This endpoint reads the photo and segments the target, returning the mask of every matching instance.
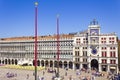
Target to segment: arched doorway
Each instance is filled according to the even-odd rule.
[[[62,68],[62,61],[59,61],[59,67]]]
[[[64,61],[64,68],[67,68],[67,61]]]
[[[70,60],[69,64],[69,68],[72,69],[73,64]]]
[[[44,60],[41,61],[41,65],[43,68],[44,64]]]
[[[48,67],[49,67],[48,62],[48,60],[45,61],[45,66]]]
[[[33,66],[35,66],[35,60],[33,60]]]
[[[88,64],[82,64],[83,68],[88,69]]]
[[[53,61],[50,61],[50,67],[53,67]]]
[[[57,67],[57,61],[54,61],[54,67]]]
[[[102,71],[107,71],[107,65],[102,65]]]
[[[80,65],[79,63],[75,63],[75,69],[79,69]]]
[[[38,59],[37,64],[39,67],[40,65],[40,61]]]
[[[9,65],[11,61],[9,60],[11,59],[8,59],[8,63]]]
[[[7,59],[5,59],[5,64],[7,64]]]
[[[18,61],[17,63],[17,59],[15,59],[15,65],[17,65]]]
[[[14,60],[12,58],[12,64],[14,64]]]
[[[96,59],[92,59],[94,60],[91,60],[91,69],[95,70],[96,68],[98,71],[98,61]]]

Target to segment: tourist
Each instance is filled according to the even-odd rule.
[[[26,79],[29,79],[29,75],[28,73]]]
[[[38,76],[38,80],[41,80],[41,78],[42,77]]]
[[[43,71],[43,76],[45,73],[45,71]]]
[[[65,76],[67,76],[67,72],[65,72]]]

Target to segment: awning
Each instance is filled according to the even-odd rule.
[[[110,69],[116,69],[116,67],[110,67]]]
[[[28,62],[29,61],[25,60],[21,63],[23,64],[27,64]]]
[[[32,65],[33,64],[32,61],[29,61],[28,64],[30,65],[31,64]]]
[[[18,65],[28,64],[28,61],[26,60],[22,61],[18,61]]]
[[[22,61],[18,61],[18,65],[22,65]]]

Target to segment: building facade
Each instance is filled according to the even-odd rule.
[[[93,20],[88,27],[88,29],[82,32],[75,33],[63,34],[60,35],[59,44],[60,58],[59,63],[59,67],[62,68],[78,69],[85,68],[96,69],[99,71],[104,71],[108,72],[110,71],[114,72],[118,72],[118,48],[117,37],[115,33],[103,34],[101,34],[100,26],[97,21]],[[29,65],[34,65],[34,37],[16,37],[12,38],[1,38],[0,41],[0,64],[10,64],[17,65],[26,63]],[[55,67],[57,67],[57,36],[55,35],[48,35],[46,36],[39,36],[38,39],[37,50],[38,48],[37,55],[38,53],[37,59],[38,57],[37,64],[38,66]]]
[[[88,27],[88,30],[82,32],[77,34],[74,36],[74,40],[73,45],[74,45],[73,50],[73,60],[75,68],[77,68],[78,69],[83,67],[86,68],[96,69],[100,71],[105,71],[110,72],[108,71],[114,72],[118,72],[118,46],[117,37],[115,33],[104,34],[100,33],[100,25],[98,25],[98,22],[94,20],[93,23],[92,21]]]

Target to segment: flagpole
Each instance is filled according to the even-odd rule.
[[[37,80],[37,21],[38,13],[37,15],[38,9],[38,2],[35,2],[35,46],[34,57],[34,61],[35,65],[34,63],[35,69],[35,80]]]
[[[57,72],[56,77],[60,78],[59,77],[59,53],[60,55],[59,48],[59,15],[57,15]]]

